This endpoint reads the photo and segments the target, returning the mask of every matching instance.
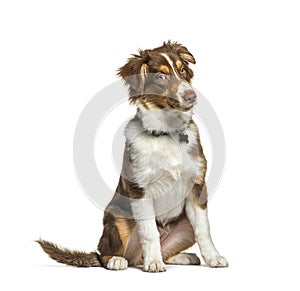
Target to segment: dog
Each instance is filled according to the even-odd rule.
[[[48,255],[57,262],[80,267],[103,267],[110,270],[123,270],[131,266],[143,265],[143,270],[149,272],[166,272],[166,264],[200,265],[200,260],[196,254],[183,252],[197,242],[206,265],[213,267],[228,267],[227,260],[219,254],[212,241],[207,213],[208,194],[205,180],[207,164],[200,141],[199,131],[193,119],[193,108],[197,101],[196,94],[190,84],[194,74],[189,64],[196,64],[194,56],[182,45],[176,42],[167,41],[162,46],[149,50],[141,50],[128,59],[127,63],[119,69],[118,74],[124,81],[129,91],[129,102],[137,107],[136,115],[128,123],[124,132],[126,139],[122,170],[114,197],[105,209],[103,220],[103,232],[98,245],[97,251],[88,253],[70,250],[44,240],[37,241]]]

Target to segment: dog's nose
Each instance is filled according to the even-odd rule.
[[[186,92],[185,93],[183,96],[184,101],[188,103],[189,104],[194,104],[196,101],[196,95],[194,91],[190,90]]]

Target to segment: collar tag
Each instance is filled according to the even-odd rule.
[[[179,133],[179,141],[182,142],[189,143],[188,136],[187,134]]]

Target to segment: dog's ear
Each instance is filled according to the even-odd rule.
[[[130,93],[134,94],[138,94],[141,93],[142,89],[143,88],[146,75],[149,71],[149,68],[147,64],[148,60],[148,55],[146,51],[142,51],[140,50],[138,55],[132,55],[132,57],[128,59],[127,63],[122,67],[118,69],[118,76],[122,77],[126,85],[128,85]]]
[[[172,51],[179,55],[182,60],[190,63],[195,64],[196,62],[196,61],[193,55],[189,52],[187,48],[180,44],[176,42],[173,42],[173,43],[170,41],[164,43],[164,46],[169,46]]]
[[[183,60],[193,64],[197,63],[196,62],[196,61],[192,54],[184,47],[182,47],[186,50],[183,52],[182,52],[179,54],[180,56]]]

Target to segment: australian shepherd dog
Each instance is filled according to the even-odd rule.
[[[45,240],[38,241],[45,252],[53,259],[61,263],[81,267],[101,266],[111,270],[123,270],[131,266],[143,265],[143,270],[149,272],[166,272],[166,264],[200,265],[200,259],[196,254],[183,252],[187,249],[197,243],[205,263],[211,267],[227,267],[228,263],[224,257],[219,254],[212,241],[207,212],[208,193],[205,181],[207,164],[200,141],[199,131],[193,119],[193,108],[197,101],[196,95],[191,85],[193,74],[190,64],[196,64],[195,59],[188,49],[180,44],[169,41],[154,49],[141,50],[130,58],[124,66],[119,69],[118,74],[124,81],[129,90],[129,102],[137,107],[136,115],[128,123],[124,132],[126,139],[122,169],[115,194],[105,210],[103,221],[103,232],[96,251],[88,253],[66,249]]]

